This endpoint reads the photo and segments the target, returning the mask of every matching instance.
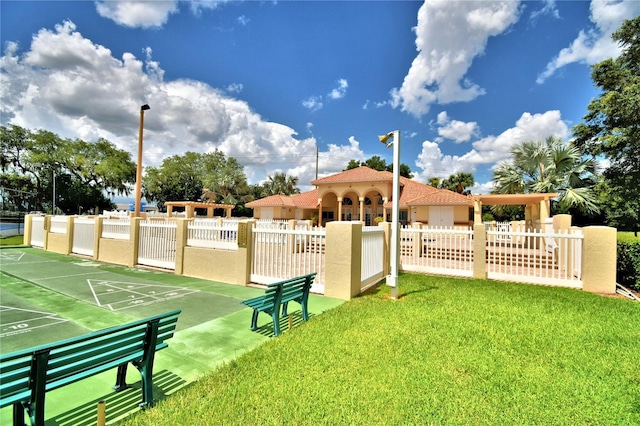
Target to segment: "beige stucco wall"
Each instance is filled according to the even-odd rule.
[[[97,260],[105,262],[134,267],[133,255],[134,251],[132,241],[128,240],[121,240],[104,238],[100,238],[99,245],[100,250],[99,251]]]
[[[183,275],[241,285],[245,285],[248,283],[247,256],[248,258],[247,249],[241,248],[237,250],[220,250],[192,247],[185,247],[183,257],[183,266],[182,271]]]
[[[583,290],[596,293],[610,294],[614,294],[616,290],[617,246],[616,228],[601,226],[590,226],[582,229],[584,238],[583,245],[582,272]]]
[[[360,293],[361,278],[362,226],[361,222],[332,222],[327,224],[326,230],[325,265],[325,296],[348,300]]]
[[[48,251],[54,252],[62,254],[69,254],[71,251],[71,246],[69,236],[68,234],[49,233],[46,249]]]

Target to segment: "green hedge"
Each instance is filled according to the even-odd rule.
[[[626,287],[640,291],[640,241],[627,240],[629,241],[618,241],[617,246],[617,282]]]

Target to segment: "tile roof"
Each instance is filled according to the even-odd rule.
[[[400,203],[401,209],[409,206],[448,205],[473,205],[472,198],[444,189],[438,189],[411,179],[400,177],[401,190]],[[333,183],[358,182],[393,182],[393,173],[385,171],[377,171],[365,166],[356,168],[312,181],[312,185],[325,185]],[[318,205],[318,189],[291,196],[275,195],[247,203],[246,206],[250,208],[263,207],[291,207],[316,209]],[[390,201],[383,205],[387,208],[391,208],[392,203]]]
[[[365,166],[361,166],[357,168],[348,170],[335,174],[311,181],[311,185],[320,185],[332,183],[357,182],[369,182],[392,181],[393,175],[391,172],[383,171],[378,171]]]
[[[261,199],[246,203],[246,207],[252,208],[261,207],[287,207],[310,208],[316,208],[318,204],[318,193],[317,189],[290,196],[281,194],[269,196]]]

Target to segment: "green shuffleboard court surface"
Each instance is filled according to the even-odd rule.
[[[273,333],[272,321],[265,315],[260,316],[258,332],[249,331],[252,310],[241,304],[242,300],[262,294],[263,290],[176,275],[172,273],[111,265],[78,257],[61,255],[33,248],[18,247],[0,249],[0,353],[7,353],[49,343],[181,308],[176,335],[168,341],[169,347],[157,353],[154,366],[154,398],[161,399],[232,359],[270,339]],[[112,391],[116,376],[116,369],[47,393],[46,416],[48,425],[67,425],[96,424],[96,405],[101,399],[107,402],[107,422],[113,422],[136,410],[140,399],[140,376],[135,368],[128,368],[128,382],[133,388],[117,393]],[[309,302],[310,315],[314,316],[341,303],[337,300],[311,294]],[[11,406],[0,409],[0,424],[11,424],[12,414]],[[295,325],[301,322],[299,305],[293,304],[290,308]],[[286,331],[289,323],[283,319],[280,327]]]

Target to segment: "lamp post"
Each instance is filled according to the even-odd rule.
[[[395,130],[379,137],[380,142],[384,144],[389,148],[393,144],[393,178],[392,201],[392,215],[391,236],[390,259],[391,267],[390,273],[386,278],[386,284],[391,287],[391,297],[398,300],[398,281],[399,259],[399,243],[400,239],[399,216],[400,182],[400,130]]]
[[[141,197],[142,166],[142,158],[143,136],[144,116],[144,112],[150,109],[149,104],[143,104],[140,109],[139,132],[138,148],[137,159],[136,182],[135,191],[135,204],[134,217],[140,217]]]

